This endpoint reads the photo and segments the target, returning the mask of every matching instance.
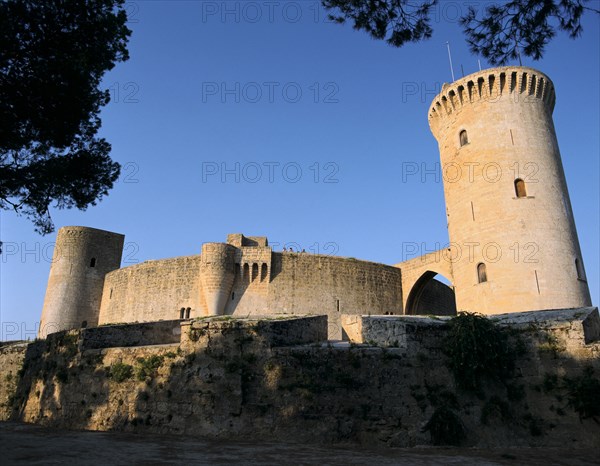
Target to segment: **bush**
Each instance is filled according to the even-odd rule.
[[[476,392],[481,392],[482,381],[486,378],[498,381],[502,381],[511,376],[514,369],[517,352],[511,345],[509,339],[509,333],[496,325],[490,320],[483,316],[475,313],[461,312],[447,324],[450,328],[449,334],[444,343],[445,353],[449,359],[449,368],[452,372],[459,387]]]
[[[567,404],[579,414],[580,419],[592,418],[598,422],[598,418],[600,415],[600,381],[593,377],[593,368],[589,366],[584,369],[583,375],[572,379],[564,377],[564,384],[567,391]]]
[[[164,360],[163,356],[154,355],[147,358],[138,358],[137,361],[139,365],[136,369],[136,375],[138,380],[143,381],[147,378],[155,378],[157,371],[162,365]]]
[[[111,365],[109,375],[115,382],[120,383],[132,377],[133,373],[133,368],[131,365],[120,363],[122,362],[118,362]]]
[[[451,409],[445,406],[436,409],[433,415],[423,429],[423,432],[429,431],[434,445],[448,445],[459,446],[466,436],[465,428],[463,423],[456,413]]]

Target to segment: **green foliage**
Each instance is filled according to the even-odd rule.
[[[78,351],[78,345],[79,335],[71,333],[66,333],[59,339],[58,344],[64,351],[66,357],[72,357],[76,355]]]
[[[517,59],[521,53],[536,60],[541,58],[547,45],[558,31],[565,31],[572,39],[577,37],[582,33],[581,18],[586,10],[598,13],[599,9],[585,6],[590,0],[498,0],[482,8],[470,6],[461,16],[459,20],[471,50],[475,54],[484,56],[491,64],[505,64],[509,60]],[[380,0],[374,1],[350,0],[321,0],[323,7],[330,12],[328,18],[339,25],[351,20],[354,29],[366,31],[372,38],[386,41],[390,46],[400,47],[411,42],[418,42],[431,38],[433,31],[431,26],[432,14],[440,14],[435,7],[439,0]]]
[[[109,375],[115,382],[120,383],[126,380],[131,378],[133,374],[133,366],[119,362],[118,362],[111,365]]]
[[[66,2],[59,0],[0,1],[0,40],[2,52],[0,56],[0,209],[13,210],[30,218],[38,232],[45,234],[54,230],[49,210],[52,201],[58,209],[73,208],[84,209],[102,198],[118,177],[121,167],[110,159],[110,143],[96,136],[100,126],[100,110],[110,99],[109,91],[100,88],[104,74],[118,62],[128,60],[126,45],[131,31],[126,27],[127,17],[124,7],[125,0],[82,0]]]
[[[567,349],[560,341],[556,336],[550,333],[545,333],[540,336],[542,341],[538,346],[538,351],[543,354],[543,353],[547,353],[551,354],[554,358],[558,357],[559,353],[563,352]]]
[[[435,4],[436,0],[423,1],[419,4],[415,2],[391,0],[376,2],[368,1],[322,0],[323,6],[329,11],[334,10],[339,13],[328,15],[330,20],[340,24],[345,23],[348,19],[352,20],[354,29],[367,31],[372,38],[384,40],[392,46],[399,47],[408,42],[417,42],[431,37],[433,31],[430,25],[430,11]]]
[[[462,443],[466,436],[466,431],[463,422],[455,412],[450,407],[443,406],[436,409],[432,416],[423,429],[423,432],[429,431],[434,445],[451,445],[458,446]]]
[[[203,329],[194,329],[190,328],[189,333],[189,338],[192,342],[196,342],[199,341],[200,337],[204,336],[207,332]]]
[[[567,393],[567,400],[568,406],[575,410],[579,415],[580,419],[592,418],[597,421],[600,416],[600,380],[593,377],[594,372],[593,367],[589,366],[584,369],[582,376],[571,378],[564,377],[564,382]]]
[[[449,359],[448,365],[454,376],[458,386],[464,389],[476,392],[481,392],[483,379],[502,381],[511,376],[514,369],[516,357],[516,352],[510,343],[508,332],[496,325],[492,321],[481,315],[475,313],[461,312],[447,324],[449,328],[449,333],[444,343],[444,351]]]
[[[138,358],[137,361],[138,365],[136,367],[136,376],[138,380],[143,381],[147,378],[151,379],[155,377],[158,369],[162,366],[164,360],[164,356],[153,355],[147,358]]]

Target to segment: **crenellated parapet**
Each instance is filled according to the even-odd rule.
[[[554,108],[556,97],[553,83],[548,76],[532,68],[526,67],[506,66],[480,71],[469,75],[450,84],[444,84],[441,91],[432,102],[428,115],[430,126],[433,132],[445,119],[453,117],[464,108],[482,102],[489,102],[508,97],[520,102],[532,102],[531,98],[543,102],[550,115]]]

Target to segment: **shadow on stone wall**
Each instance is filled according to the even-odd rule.
[[[535,326],[518,332],[525,343],[513,377],[503,382],[486,381],[480,394],[459,391],[442,353],[425,348],[410,355],[403,349],[350,344],[333,346],[325,342],[287,346],[284,340],[277,343],[260,322],[245,322],[224,318],[213,324],[197,322],[184,328],[182,344],[78,351],[77,332],[61,333],[28,345],[10,419],[68,428],[181,434],[217,438],[258,439],[290,442],[405,447],[435,443],[431,430],[424,430],[438,412],[454,413],[466,435],[456,443],[479,447],[534,446],[588,447],[599,444],[600,426],[591,416],[583,416],[572,407],[572,395],[590,367],[594,370],[593,380],[598,380],[600,343],[575,346],[567,341],[568,336]],[[114,377],[115,367],[131,366],[121,377]]]

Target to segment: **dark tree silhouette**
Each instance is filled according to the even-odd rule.
[[[466,38],[472,52],[484,56],[492,65],[502,65],[522,54],[537,60],[542,57],[546,46],[554,37],[558,31],[565,31],[572,39],[577,37],[582,33],[581,18],[586,11],[600,13],[600,9],[588,7],[590,0],[514,0],[494,3],[479,11],[474,7],[469,7],[460,19]],[[348,20],[353,21],[353,27],[358,30],[364,30],[376,39],[383,39],[391,45],[399,47],[409,42],[418,42],[431,37],[432,31],[430,17],[432,10],[440,2],[437,0],[322,0],[323,7],[330,12],[329,18],[338,23],[344,23]]]
[[[128,60],[127,43],[131,32],[126,25],[125,0],[5,0],[0,2],[0,208],[25,215],[33,221],[36,231],[45,234],[54,230],[48,207],[85,209],[100,200],[112,187],[120,172],[120,165],[112,161],[109,155],[111,147],[107,140],[95,137],[101,124],[99,112],[109,101],[109,91],[99,89],[102,76],[118,62]]]

